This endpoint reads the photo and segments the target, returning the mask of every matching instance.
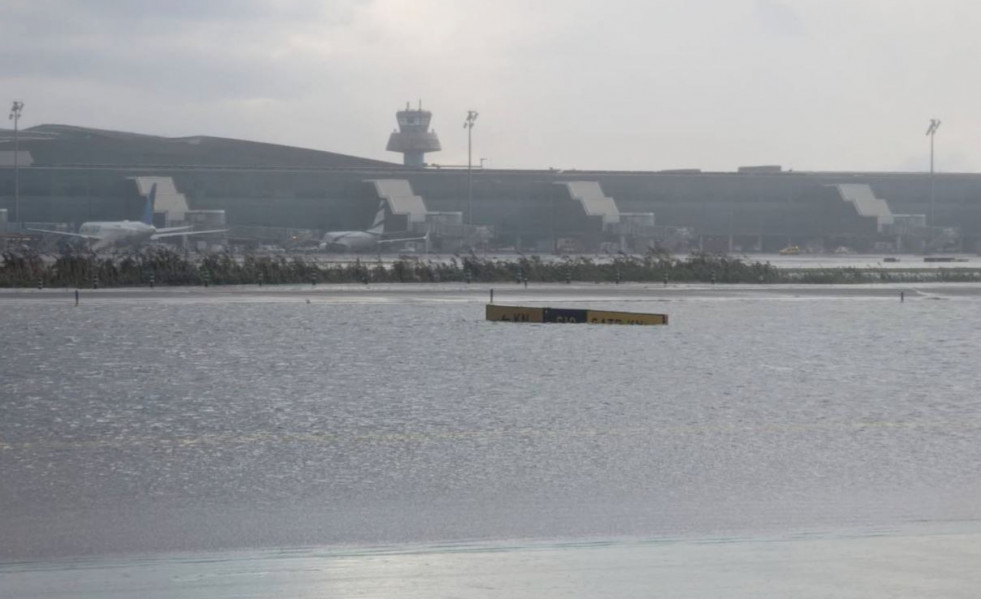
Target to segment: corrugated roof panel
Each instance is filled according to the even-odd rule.
[[[594,216],[602,216],[604,225],[620,223],[619,211],[613,198],[605,195],[598,181],[572,181],[562,183],[567,187],[572,198],[580,202],[587,215]]]
[[[407,215],[409,222],[425,222],[427,210],[423,198],[415,194],[408,180],[399,179],[370,180],[374,185],[379,197],[386,200],[392,214]]]
[[[870,186],[866,184],[834,184],[843,201],[853,204],[859,216],[876,218],[879,231],[885,226],[894,224],[894,218],[888,203],[883,199],[876,197]]]

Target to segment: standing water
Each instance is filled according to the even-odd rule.
[[[977,588],[978,526],[981,510],[981,436],[976,349],[981,327],[981,288],[906,290],[905,295],[846,288],[650,289],[626,286],[622,294],[596,298],[597,286],[525,291],[519,303],[670,313],[670,327],[508,324],[483,321],[485,289],[335,290],[82,293],[82,300],[23,292],[0,295],[3,358],[0,362],[0,586],[24,596],[52,591],[60,576],[89,581],[77,589],[99,596],[121,559],[146,580],[156,580],[134,556],[153,556],[167,565],[154,589],[173,597],[175,580],[203,575],[195,555],[219,556],[237,571],[265,571],[267,582],[289,580],[281,561],[331,572],[327,578],[386,596],[415,596],[405,586],[385,586],[391,564],[414,568],[440,560],[461,586],[446,590],[414,569],[419,597],[440,589],[478,597],[467,584],[481,579],[508,596],[541,595],[542,569],[566,573],[550,587],[583,597],[648,585],[650,563],[662,564],[661,579],[681,597],[734,590],[723,564],[744,561],[746,596],[772,588],[751,585],[771,550],[792,547],[811,560],[872,552],[914,565],[917,548],[946,552],[950,589]],[[781,588],[799,597],[827,582],[797,578]],[[805,563],[782,555],[782,572],[806,574]],[[864,580],[843,561],[838,576],[858,584]],[[261,596],[276,596],[283,587],[242,586]],[[699,573],[711,576],[688,588],[678,581]],[[886,596],[888,588],[871,585],[860,596]],[[76,576],[79,557],[89,559],[86,578]],[[600,577],[573,576],[592,563]]]

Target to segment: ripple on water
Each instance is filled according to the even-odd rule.
[[[880,299],[844,297],[820,299],[632,302],[623,309],[670,311],[670,327],[519,326],[484,322],[477,304],[440,302],[333,303],[217,302],[144,304],[122,300],[70,309],[54,304],[12,303],[0,325],[8,350],[0,364],[3,400],[0,409],[0,502],[9,518],[0,519],[0,537],[20,540],[6,555],[281,544],[420,541],[446,539],[666,534],[978,518],[981,442],[973,347],[981,324],[975,300],[885,302]]]

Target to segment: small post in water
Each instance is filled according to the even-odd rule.
[[[904,291],[901,291],[900,294],[900,300],[902,304],[904,301]]]
[[[490,303],[493,304],[494,302],[494,291],[492,287],[490,290]]]
[[[77,288],[74,293],[75,299],[75,305],[78,306],[79,304],[79,291]]]

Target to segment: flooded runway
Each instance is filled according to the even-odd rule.
[[[750,599],[762,596],[912,599],[927,596],[970,599],[981,584],[981,531],[963,526],[916,529],[763,537],[665,538],[642,540],[392,546],[183,554],[0,565],[0,585],[12,597],[81,598],[138,596],[150,599],[182,599],[300,597],[426,598],[433,597],[511,597],[517,599],[571,596],[585,598],[660,596],[698,599],[717,596]]]
[[[862,574],[879,568],[915,590],[941,583],[916,566],[927,555],[942,555],[946,589],[973,588],[981,489],[981,428],[974,349],[981,327],[981,288],[973,286],[612,286],[498,287],[497,300],[670,313],[670,327],[519,325],[484,322],[482,304],[489,287],[454,286],[120,290],[85,292],[77,308],[65,290],[3,292],[0,428],[0,587],[28,597],[52,592],[70,575],[83,595],[132,594],[131,583],[160,596],[279,596],[277,585],[302,584],[303,593],[353,596],[480,596],[494,589],[509,596],[600,596],[610,584],[631,596],[633,585],[653,585],[650,563],[675,597],[760,591],[765,581],[830,592],[833,579],[808,579],[809,568],[824,564],[847,586],[889,596],[889,582]]]

